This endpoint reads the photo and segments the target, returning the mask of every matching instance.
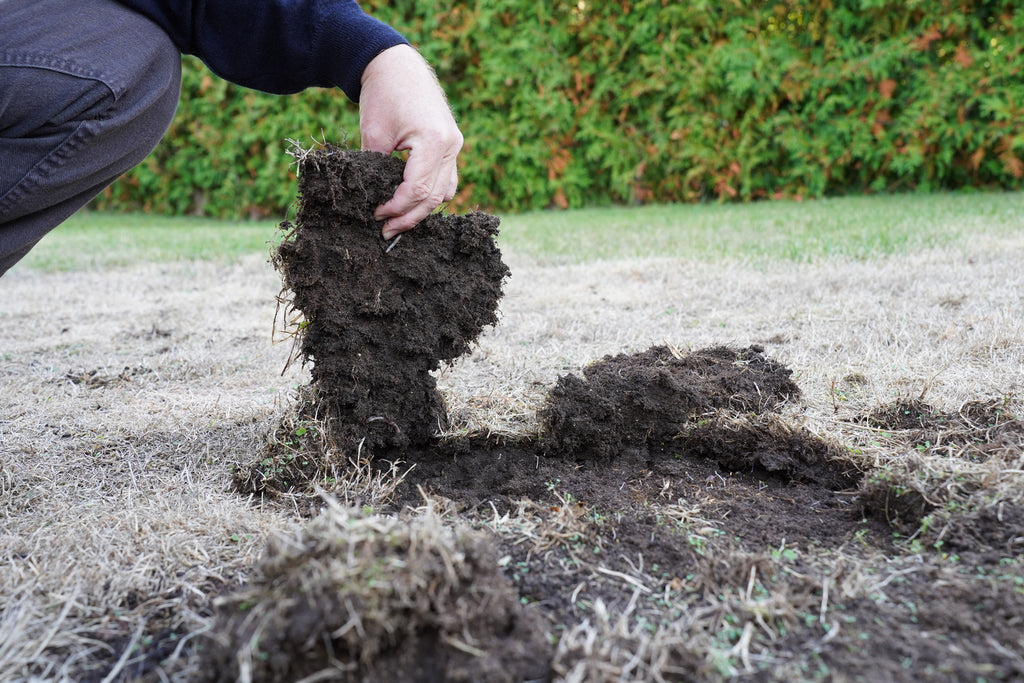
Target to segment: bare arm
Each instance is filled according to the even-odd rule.
[[[412,228],[443,202],[454,198],[458,183],[456,159],[463,143],[463,137],[455,121],[443,92],[432,69],[413,47],[406,45],[397,45],[382,52],[370,62],[363,73],[360,100],[360,128],[363,149],[389,154],[394,151],[409,150],[409,156],[403,180],[393,198],[377,209],[376,217],[387,221],[381,231],[386,240]]]

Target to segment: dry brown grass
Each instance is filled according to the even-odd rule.
[[[16,269],[0,282],[0,614],[0,680],[61,680],[91,670],[112,681],[138,663],[136,645],[175,632],[160,677],[187,680],[197,672],[190,642],[211,627],[214,598],[249,581],[270,537],[295,533],[310,514],[309,500],[243,498],[232,490],[233,469],[254,461],[292,405],[288,395],[308,378],[302,367],[282,371],[290,348],[269,344],[279,281],[262,258],[238,265],[174,264],[106,271],[51,274]],[[982,459],[909,443],[906,434],[855,419],[898,399],[923,399],[936,410],[956,413],[975,401],[1003,401],[1007,414],[1024,415],[1024,235],[937,251],[875,261],[751,267],[742,263],[697,264],[658,259],[544,267],[507,256],[512,272],[498,327],[486,333],[473,355],[440,373],[439,384],[450,407],[454,433],[531,434],[537,430],[534,414],[555,379],[603,356],[669,342],[684,351],[721,343],[764,344],[768,355],[790,366],[805,395],[793,410],[807,430],[855,449],[862,465],[886,469],[898,485],[914,486],[939,511],[927,533],[941,541],[958,522],[947,514],[950,501],[975,512],[1023,502],[1024,438],[1011,432]],[[674,599],[689,610],[650,629],[637,619],[653,610],[641,586],[660,594],[644,573],[603,572],[593,558],[573,571],[623,586],[621,605],[598,604],[560,635],[553,666],[559,680],[670,680],[682,671],[716,677],[744,674],[772,659],[762,644],[782,638],[778,628],[807,614],[820,615],[822,640],[834,633],[828,601],[884,589],[886,579],[908,570],[906,563],[880,561],[869,573],[860,554],[799,558],[799,579],[766,578],[764,556],[733,556],[734,580],[716,587],[724,599],[705,603],[700,593]],[[567,504],[551,511],[525,500],[519,513],[479,520],[507,543],[519,544],[538,557],[573,534],[587,535],[588,510]],[[356,453],[354,474],[338,492],[346,505],[378,507],[394,485],[360,469]],[[699,504],[672,500],[681,523],[704,528]],[[721,640],[727,622],[736,638]]]

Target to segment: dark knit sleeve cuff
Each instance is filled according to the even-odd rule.
[[[388,48],[409,43],[401,34],[388,25],[368,15],[354,2],[331,0],[321,0],[321,11],[316,31],[316,42],[319,48],[313,52],[318,62],[315,68],[319,85],[328,85],[341,88],[351,100],[358,102],[361,88],[361,78],[366,67],[375,57]]]

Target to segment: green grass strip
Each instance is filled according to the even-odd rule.
[[[534,213],[502,219],[502,246],[536,258],[574,262],[635,257],[665,257],[704,261],[736,260],[809,262],[832,258],[859,260],[939,247],[967,240],[979,234],[1005,236],[1024,227],[1024,194],[1020,193],[975,194],[898,195],[842,198],[802,202],[785,201],[739,204],[671,205]]]
[[[577,263],[622,258],[664,257],[704,261],[736,260],[809,262],[833,258],[860,260],[966,242],[979,235],[1004,236],[1024,229],[1024,193],[945,194],[854,197],[801,202],[785,201],[741,204],[665,205],[537,212],[503,217],[499,243],[503,249],[541,261]],[[18,267],[52,270],[69,270],[128,266],[135,263],[198,260],[232,261],[247,255],[269,253],[270,243],[277,240],[276,221],[230,221],[145,215],[81,212],[44,239]]]

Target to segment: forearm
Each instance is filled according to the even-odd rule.
[[[167,33],[183,53],[197,55],[215,73],[237,84],[272,93],[293,93],[313,86],[341,88],[352,100],[359,100],[363,70],[382,51],[406,41],[396,30],[367,15],[354,0],[267,0],[259,2],[248,0],[117,0],[156,21]]]

